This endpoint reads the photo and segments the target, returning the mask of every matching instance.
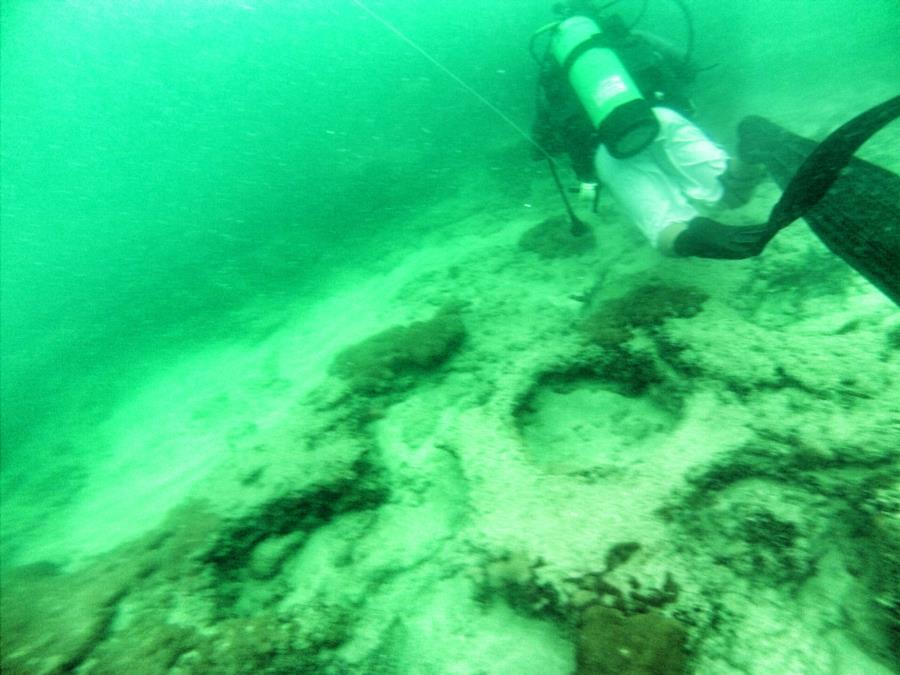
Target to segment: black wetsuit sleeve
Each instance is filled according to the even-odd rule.
[[[590,120],[558,66],[547,66],[541,74],[536,114],[532,130],[532,138],[551,155],[566,153],[569,157],[572,168],[581,182],[596,182],[593,159],[597,144],[593,126]],[[535,153],[538,159],[544,157],[539,153]]]

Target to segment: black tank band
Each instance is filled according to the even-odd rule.
[[[660,125],[649,102],[643,99],[635,99],[618,106],[610,112],[597,128],[597,137],[615,159],[624,159],[633,156],[646,148],[655,140],[659,133]]]

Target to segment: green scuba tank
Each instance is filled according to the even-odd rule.
[[[622,159],[633,156],[651,144],[659,132],[659,124],[650,105],[642,96],[638,88],[615,52],[603,43],[601,30],[592,19],[582,16],[573,16],[561,22],[552,36],[551,50],[596,129],[597,138],[615,158]]]

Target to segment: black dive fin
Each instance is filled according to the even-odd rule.
[[[763,163],[784,192],[770,214],[768,225],[772,235],[801,216],[828,248],[847,262],[900,306],[900,176],[853,156],[862,144],[878,131],[900,115],[900,95],[863,113],[839,128],[819,144],[792,133],[761,117],[753,116],[744,119],[739,126],[741,159]]]

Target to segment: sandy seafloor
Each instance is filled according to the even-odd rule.
[[[543,255],[520,247],[521,236],[561,212],[552,184],[538,165],[521,172],[527,149],[499,146],[457,192],[400,223],[371,267],[344,273],[331,296],[312,305],[300,298],[266,339],[215,344],[159,366],[100,426],[87,431],[69,422],[53,423],[34,443],[37,455],[63,443],[91,463],[46,464],[46,475],[4,475],[3,673],[358,673],[561,674],[579,672],[678,672],[682,640],[695,673],[880,675],[896,671],[900,518],[900,318],[893,303],[830,253],[801,222],[779,235],[760,258],[737,262],[664,259],[649,247],[606,198],[590,218],[596,245],[573,249],[562,225]],[[433,320],[387,337],[403,354],[386,363],[382,344],[333,364],[337,354],[383,330]],[[761,221],[779,192],[766,182],[750,205],[728,217],[732,223]],[[587,629],[586,607],[622,608],[621,632]],[[866,156],[897,170],[892,127],[866,148]],[[812,135],[847,115],[832,109],[815,120],[774,117]],[[404,244],[403,227],[431,233]]]

